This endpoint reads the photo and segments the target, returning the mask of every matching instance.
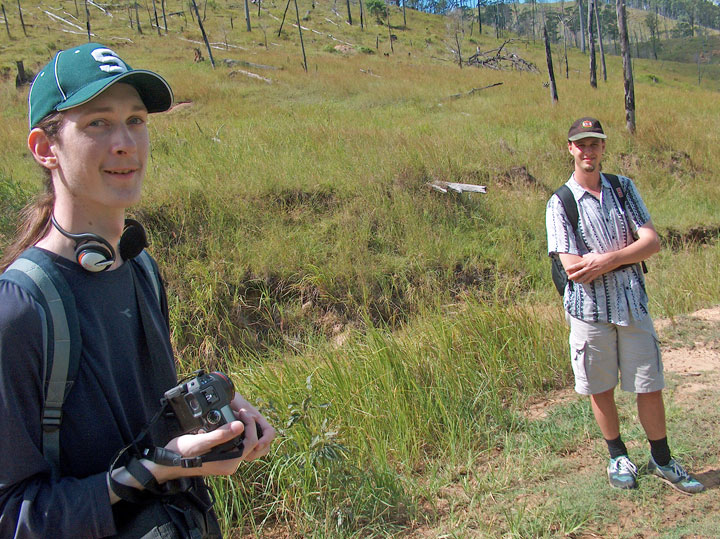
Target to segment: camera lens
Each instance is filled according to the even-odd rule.
[[[206,418],[208,423],[212,425],[215,425],[219,423],[222,418],[222,416],[218,410],[212,410],[207,414]]]

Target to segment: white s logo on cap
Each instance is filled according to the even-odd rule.
[[[128,71],[126,64],[111,50],[106,48],[99,48],[92,51],[91,55],[100,64],[99,68],[108,73],[122,73]]]

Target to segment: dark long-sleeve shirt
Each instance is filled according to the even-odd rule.
[[[35,301],[16,285],[0,280],[0,489],[0,537],[103,537],[117,534],[113,511],[128,511],[123,502],[111,507],[106,482],[106,473],[113,456],[133,439],[159,408],[162,394],[176,383],[176,374],[169,339],[167,303],[163,290],[159,304],[148,279],[134,262],[125,263],[116,270],[97,273],[87,272],[74,262],[52,255],[75,296],[82,340],[82,350],[77,378],[67,394],[60,433],[60,479],[52,479],[50,466],[42,454],[41,417],[43,397],[42,321]],[[136,296],[133,270],[138,278],[139,293],[144,297],[167,353],[150,358]],[[150,433],[153,444],[164,445],[172,426],[160,424]]]

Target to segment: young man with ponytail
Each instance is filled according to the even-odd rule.
[[[235,417],[213,431],[178,435],[176,425],[157,413],[164,393],[178,384],[170,341],[166,295],[162,286],[151,278],[158,268],[144,251],[146,237],[139,223],[126,219],[126,209],[139,202],[149,154],[148,115],[170,109],[173,95],[167,81],[153,72],[133,69],[108,48],[95,42],[59,52],[36,78],[29,92],[29,151],[45,173],[45,192],[25,210],[16,240],[5,250],[0,269],[5,270],[20,259],[49,260],[51,273],[58,272],[74,301],[78,338],[70,339],[69,347],[80,347],[77,371],[52,422],[46,422],[46,355],[48,306],[11,279],[0,280],[0,429],[0,537],[219,537],[219,527],[202,476],[233,474],[241,463],[267,454],[275,431],[254,407],[236,393],[229,404]],[[227,459],[205,462],[199,457],[244,434],[243,452]],[[118,458],[125,448],[137,446],[142,431],[144,447],[157,446],[155,452],[136,457],[125,467]],[[47,454],[45,439],[58,424],[57,469]],[[137,261],[141,256],[150,261],[145,268]]]

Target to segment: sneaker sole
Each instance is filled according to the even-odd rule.
[[[667,479],[653,472],[650,473],[655,477],[659,479],[669,485],[674,489],[679,492],[685,495],[690,496],[697,494],[703,491],[705,489],[700,490],[696,492],[690,492],[680,489],[677,483],[673,483]]]

